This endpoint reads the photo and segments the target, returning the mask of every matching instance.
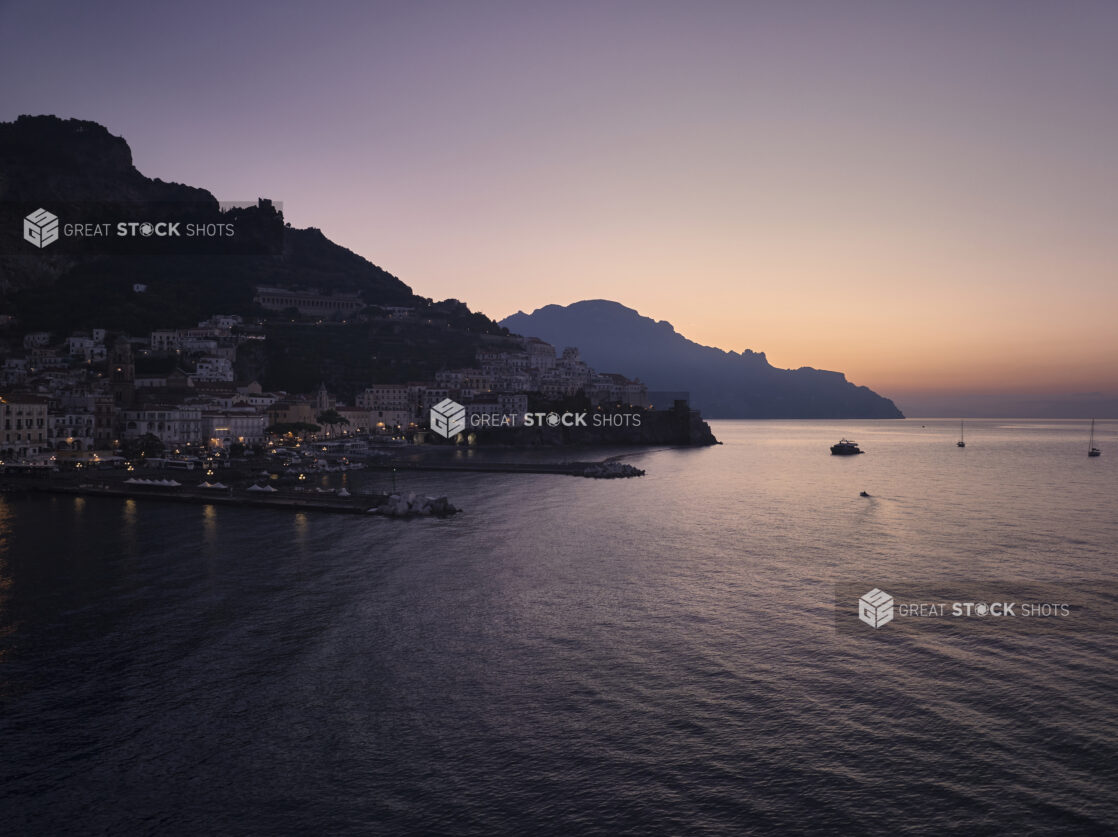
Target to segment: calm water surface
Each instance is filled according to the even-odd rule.
[[[536,475],[400,474],[401,489],[448,494],[466,513],[449,520],[398,521],[72,498],[0,499],[0,826],[5,834],[95,833],[570,834],[912,833],[1108,834],[1118,829],[1118,635],[1097,633],[835,630],[835,582],[967,584],[975,579],[1068,582],[1099,588],[1118,581],[1118,424],[1099,423],[1102,458],[1089,460],[1083,423],[968,422],[968,448],[956,449],[954,422],[897,422],[715,422],[723,447],[632,453],[646,478],[608,481]],[[833,458],[826,448],[844,434],[860,441],[866,456]],[[384,485],[386,475],[347,474],[350,484]]]

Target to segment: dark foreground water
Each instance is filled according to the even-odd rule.
[[[467,512],[453,519],[402,522],[222,508],[56,498],[0,500],[0,832],[7,834],[390,834],[1113,833],[1118,824],[1118,634],[1102,631],[872,629],[833,609],[836,581],[897,588],[912,583],[1069,582],[1097,592],[1118,581],[1118,448],[1114,426],[1100,427],[1104,457],[1087,460],[1085,426],[1059,423],[974,422],[962,451],[948,422],[716,423],[721,448],[651,452],[629,458],[649,471],[641,480],[596,481],[554,476],[401,474],[406,489],[446,493]],[[830,457],[827,446],[851,434],[869,451],[860,458]]]

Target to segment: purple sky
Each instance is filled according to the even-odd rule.
[[[275,198],[296,226],[312,225],[401,277],[423,295],[460,298],[493,316],[586,298],[615,298],[707,345],[764,350],[776,365],[834,368],[925,413],[967,394],[1118,394],[1118,2],[677,2],[216,4],[0,2],[0,119],[33,112],[93,119],[128,140],[142,173],[206,187],[221,199]]]

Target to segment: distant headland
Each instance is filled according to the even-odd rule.
[[[514,332],[543,339],[558,346],[576,345],[587,362],[599,368],[619,368],[639,378],[651,390],[690,392],[690,403],[710,418],[797,419],[888,419],[905,417],[892,401],[865,387],[850,383],[842,373],[805,367],[793,370],[773,368],[761,351],[728,352],[691,341],[679,333],[667,321],[658,322],[614,301],[586,300],[566,306],[548,305],[529,314],[518,312],[499,323]]]

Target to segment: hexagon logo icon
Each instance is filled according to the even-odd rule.
[[[464,430],[466,426],[465,415],[465,407],[447,398],[432,407],[430,413],[430,426],[432,430],[445,438],[451,438]]]
[[[894,618],[894,598],[877,587],[860,597],[858,607],[859,619],[872,627],[877,628],[886,624]]]
[[[58,226],[58,217],[44,209],[41,208],[25,217],[23,227],[23,236],[26,241],[41,249],[56,241],[59,237]]]

